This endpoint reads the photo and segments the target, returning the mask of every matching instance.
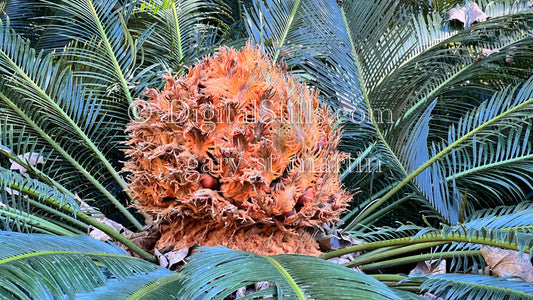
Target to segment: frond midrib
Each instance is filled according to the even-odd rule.
[[[432,101],[440,91],[441,89],[461,75],[473,68],[478,66],[482,61],[478,62],[473,62],[455,73],[431,90],[431,92],[426,95],[421,99],[416,102],[411,108],[406,111],[402,118],[398,119],[393,126],[394,127],[399,126],[400,122],[408,118],[412,114],[417,111],[419,107],[429,101]],[[515,44],[530,38],[528,35],[523,35],[522,37],[512,41],[505,45],[499,48],[494,49],[503,50],[509,48]],[[444,43],[448,43],[452,36],[444,41],[434,46],[438,46]],[[424,50],[423,53],[427,53]]]
[[[173,0],[170,5],[172,6],[173,17],[176,28],[176,33],[178,52],[178,56],[180,62],[183,58],[183,52],[181,43],[181,33],[179,21],[177,12],[176,7],[176,0]],[[174,36],[175,35],[171,34],[172,43],[174,44]]]
[[[21,117],[25,120],[27,124],[31,127],[47,142],[55,149],[90,182],[123,213],[126,217],[130,216],[135,220],[136,220],[131,214],[110,192],[81,165],[60,145],[55,141],[26,114],[14,103],[4,94],[0,90],[0,99],[2,100],[13,110]],[[139,224],[138,224],[141,228],[143,227]]]
[[[430,253],[408,256],[386,260],[382,261],[365,264],[354,264],[351,262],[344,265],[347,267],[353,267],[358,266],[364,271],[386,268],[425,261],[439,259],[446,259],[453,258],[459,256],[469,256],[480,255],[480,250],[461,250],[459,251],[449,251],[438,253]]]
[[[29,258],[34,257],[50,255],[55,255],[59,254],[76,256],[83,255],[95,257],[112,257],[123,258],[142,261],[142,260],[134,257],[122,254],[117,254],[101,252],[89,252],[66,250],[48,250],[46,251],[40,251],[28,253],[21,254],[13,256],[0,260],[0,265],[8,263],[15,261]]]
[[[281,48],[285,42],[287,36],[295,17],[297,11],[299,7],[300,3],[301,0],[297,0],[293,7],[293,8],[289,17],[288,23],[283,32],[281,39],[275,52],[272,60],[273,64],[276,64],[281,50]]]
[[[338,257],[345,254],[394,246],[401,246],[418,244],[422,243],[439,242],[447,242],[445,243],[460,242],[471,243],[496,247],[518,251],[523,250],[524,253],[530,253],[530,247],[526,245],[521,250],[517,243],[507,241],[497,240],[498,239],[482,236],[474,236],[458,232],[451,233],[445,236],[444,236],[439,232],[427,233],[417,237],[417,236],[398,238],[388,240],[372,242],[348,247],[326,253],[318,256],[323,259],[328,259],[334,257]]]
[[[157,290],[164,286],[172,283],[181,279],[181,275],[178,273],[177,273],[157,279],[147,284],[136,291],[124,300],[131,300],[144,299],[142,298],[148,295],[152,292]]]
[[[533,154],[528,154],[528,155],[516,157],[510,159],[504,160],[482,165],[462,171],[446,177],[446,180],[449,181],[456,179],[476,173],[482,172],[492,168],[497,168],[501,166],[506,166],[504,165],[525,161],[532,159],[533,161]]]
[[[92,0],[86,0],[89,7],[94,20],[97,26],[99,34],[103,41],[105,46],[106,52],[108,52],[109,57],[111,60],[116,73],[118,75],[121,86],[127,99],[129,105],[133,104],[133,99],[129,91],[129,87],[121,68],[117,60],[116,55],[105,31],[104,27],[96,10],[93,4]]]
[[[281,274],[285,279],[289,285],[293,290],[296,294],[297,298],[301,300],[305,300],[306,298],[303,292],[300,288],[296,282],[283,266],[279,263],[273,258],[268,256],[264,256],[259,256],[265,259],[271,263]]]
[[[341,14],[343,19],[343,23],[345,27],[350,44],[350,50],[356,66],[357,73],[360,83],[360,87],[362,91],[363,98],[367,107],[368,111],[367,112],[379,139],[386,148],[396,163],[403,175],[407,175],[408,173],[401,162],[401,161],[396,154],[392,149],[389,144],[376,121],[374,116],[372,112],[372,108],[365,85],[365,81],[363,77],[361,72],[362,68],[357,54],[355,45],[349,26],[345,11],[341,7]]]

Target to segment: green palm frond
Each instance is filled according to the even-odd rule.
[[[448,42],[463,43],[455,40],[465,35],[470,35],[470,39],[465,40],[472,42],[472,37],[476,37],[477,41],[485,45],[487,49],[492,50],[496,47],[489,47],[490,43],[496,42],[478,35],[472,36],[471,32],[486,28],[490,30],[495,30],[495,28],[490,29],[485,21],[478,27],[466,32],[460,32],[451,28],[446,20],[450,6],[459,3],[463,4],[464,1],[425,1],[419,1],[427,3],[420,3],[421,13],[413,13],[409,10],[405,11],[398,16],[400,19],[390,33],[381,37],[380,47],[384,49],[363,58],[372,62],[366,64],[368,77],[375,80],[366,79],[375,83],[372,87],[386,87],[383,83],[389,80],[389,75],[394,76],[402,75],[398,71],[414,63],[421,67],[420,61],[424,60],[424,56],[440,48]],[[524,0],[518,1],[513,0],[505,1],[484,1],[479,1],[489,18],[505,17],[497,20],[497,22],[512,20],[510,15],[531,12]],[[396,82],[395,87],[401,89],[402,85]],[[373,49],[374,45],[368,44],[369,49]],[[436,71],[434,74],[439,75]],[[493,33],[493,37],[497,34]]]
[[[1,207],[0,218],[3,223],[0,230],[15,230],[19,232],[27,232],[50,233],[62,235],[83,234],[87,232],[89,224],[85,223],[76,217],[76,214],[81,214],[80,209],[75,196],[59,184],[49,185],[42,182],[0,167],[0,197]],[[4,149],[0,149],[3,154],[7,152],[8,157],[28,170],[32,169],[39,173],[33,166],[17,157],[9,155],[11,152]],[[49,179],[45,174],[45,179]]]
[[[480,104],[476,109],[466,112],[461,120],[456,124],[452,124],[449,128],[447,144],[434,150],[434,155],[455,144],[454,150],[446,157],[449,168],[447,176],[448,181],[452,180],[463,184],[464,189],[470,188],[475,184],[484,185],[474,190],[481,192],[486,191],[493,195],[493,199],[509,198],[509,191],[517,194],[519,200],[523,188],[516,184],[521,181],[525,186],[529,185],[531,173],[530,158],[530,134],[531,122],[529,118],[533,96],[533,79],[530,79],[522,85],[513,89],[508,89],[496,94],[490,99]],[[475,175],[475,183],[471,180],[466,185],[463,180],[468,175]],[[505,198],[498,194],[498,190],[506,192]],[[465,135],[471,137],[464,140]],[[490,174],[482,172],[490,170]],[[513,171],[509,173],[509,166]],[[498,127],[498,131],[493,130]]]
[[[51,12],[45,8],[39,7],[41,0],[4,0],[0,2],[0,19],[5,22],[8,17],[11,23],[11,27],[19,34],[32,41],[33,46],[39,39],[44,29],[44,25],[46,24],[46,20],[42,16]]]
[[[183,289],[178,295],[183,299],[194,299],[198,298],[211,299],[223,299],[240,288],[263,281],[271,282],[276,287],[267,291],[278,297],[278,299],[286,297],[300,299],[352,299],[353,295],[357,295],[362,299],[403,299],[395,291],[366,275],[335,264],[312,257],[297,255],[287,255],[263,256],[247,252],[230,250],[222,247],[211,248],[201,247],[184,269],[182,273],[184,276],[181,282]]]
[[[215,14],[225,14],[223,6],[219,6],[211,1],[189,1],[160,0],[156,1],[140,1],[140,7],[134,13],[141,18],[132,19],[140,24],[133,24],[133,28],[145,28],[154,23],[153,32],[147,40],[144,46],[144,57],[149,64],[162,64],[168,68],[172,68],[179,73],[184,72],[183,67],[192,64],[198,59],[212,52],[214,47],[218,44],[218,36],[224,28],[216,27]]]
[[[476,203],[478,207],[486,207],[487,202],[500,203],[509,203],[509,200],[517,199],[519,201],[526,198],[524,190],[531,187],[533,171],[530,134],[531,130],[531,123],[518,120],[501,126],[491,134],[475,135],[471,142],[452,152],[444,158],[446,171],[446,182],[455,181],[464,193],[468,193],[469,200]],[[443,143],[436,147],[440,150],[450,143]]]
[[[445,157],[447,181],[455,180],[465,193],[469,190],[468,195],[474,200],[482,205],[488,201],[501,203],[512,198],[520,200],[525,198],[524,191],[524,186],[530,187],[532,170],[532,158],[530,137],[531,125],[526,123],[521,125],[517,124],[505,130],[499,129],[492,140],[482,139],[482,141],[475,139],[466,147],[452,151],[450,155]],[[439,148],[444,148],[444,145],[439,145]]]
[[[175,294],[180,285],[168,284],[178,280],[180,276],[159,266],[127,255],[125,251],[114,245],[104,243],[85,236],[69,237],[61,237],[35,234],[31,235],[9,232],[0,232],[0,239],[3,251],[0,255],[0,284],[0,296],[7,298],[28,299],[93,299],[104,296],[122,298],[139,299],[138,295],[151,296],[158,296]]]
[[[29,43],[12,31],[7,24],[0,24],[0,71],[4,74],[0,98],[3,109],[0,114],[12,122],[20,121],[18,129],[28,128],[36,135],[32,137],[48,145],[53,149],[55,158],[67,161],[80,177],[84,177],[96,190],[110,200],[132,223],[141,228],[138,222],[103,184],[106,179],[115,181],[123,189],[128,187],[113,165],[94,141],[105,142],[101,135],[105,132],[114,132],[114,120],[109,118],[105,112],[114,109],[110,102],[106,103],[101,99],[86,93],[61,62],[54,63],[51,55],[37,54],[29,47]],[[3,145],[13,150],[13,145]],[[100,179],[104,173],[104,180]],[[17,156],[25,153],[16,153]]]
[[[518,48],[522,50],[524,55],[529,56],[530,49],[525,45],[531,44],[531,34],[527,32],[533,25],[533,19],[529,13],[512,17],[504,17],[487,21],[459,33],[445,40],[425,51],[390,75],[377,87],[372,92],[371,96],[377,107],[381,109],[390,109],[397,115],[402,112],[401,118],[395,120],[397,127],[403,122],[409,122],[409,117],[420,107],[424,108],[436,98],[444,105],[440,109],[440,114],[448,113],[452,115],[463,112],[465,104],[457,101],[456,98],[480,97],[484,95],[491,94],[505,86],[531,76],[531,71],[526,68],[515,68],[507,66],[506,62],[514,49]],[[486,57],[481,53],[485,50],[497,51]]]
[[[40,181],[33,179],[26,175],[21,175],[0,167],[0,213],[1,229],[6,229],[27,232],[36,232],[70,236],[74,234],[82,234],[86,231],[88,226],[93,226],[127,247],[144,258],[150,261],[156,260],[152,254],[148,253],[113,229],[99,222],[81,211],[76,198],[70,197],[69,193],[63,193],[54,186],[50,186]]]
[[[246,31],[246,9],[250,9],[254,1],[248,0],[213,0],[212,2],[216,3],[220,8],[223,13],[217,13],[217,19],[227,25],[229,30],[224,33],[223,41],[224,40],[224,45],[233,46],[240,49],[239,44],[243,45],[244,42],[248,39],[248,35]]]
[[[451,153],[454,149],[463,147],[484,136],[492,136],[493,132],[494,126],[513,126],[509,123],[516,122],[522,123],[526,121],[533,102],[533,80],[531,79],[521,85],[512,89],[507,89],[494,95],[491,100],[486,102],[475,109],[467,112],[457,125],[451,125],[449,135],[447,147],[438,150],[434,148],[432,154],[429,159],[425,161],[421,161],[418,168],[407,176],[404,180],[389,191],[378,201],[371,206],[368,211],[362,213],[359,217],[361,219],[368,215],[371,210],[375,209],[392,196],[400,189],[428,168],[445,156]],[[458,214],[457,210],[452,216],[453,211],[438,211],[444,216],[453,224],[458,220]]]
[[[470,215],[465,218],[465,223],[461,226],[470,230],[482,231],[486,229],[495,230],[493,229],[508,231],[511,236],[516,233],[524,234],[528,237],[533,231],[533,211],[531,202],[524,202],[517,205],[509,206],[502,206],[490,209],[479,210]],[[436,247],[433,255],[425,255],[434,259],[451,258],[449,267],[457,272],[464,272],[472,269],[473,264],[484,267],[485,263],[478,252],[482,245],[463,242],[455,242]],[[528,239],[523,239],[525,245]]]
[[[481,9],[490,17],[494,17],[501,16],[518,13],[520,12],[529,11],[533,10],[533,7],[529,4],[529,0],[502,1],[486,0],[480,0],[479,3]]]
[[[96,84],[105,85],[107,92],[116,91],[115,95],[117,103],[123,101],[130,105],[143,90],[143,85],[140,89],[135,83],[135,76],[140,66],[138,55],[142,45],[152,30],[150,26],[134,37],[128,29],[127,24],[135,7],[135,3],[121,6],[118,0],[97,1],[87,0],[64,0],[56,2],[47,2],[47,5],[65,13],[57,16],[57,23],[50,25],[48,29],[55,30],[57,35],[68,37],[77,42],[76,46],[68,47],[66,52],[60,54],[65,56],[77,66],[77,75],[83,78],[99,78],[101,82]],[[86,66],[86,71],[80,66]]]
[[[303,76],[312,80],[323,93],[332,98],[327,101],[338,107],[344,105],[348,108],[364,107],[362,79],[358,68],[356,50],[352,48],[354,41],[348,33],[344,24],[345,16],[335,1],[254,1],[253,9],[247,9],[247,25],[249,34],[253,42],[264,46],[275,62],[282,59],[289,67],[297,70],[303,68],[307,72]],[[382,7],[377,4],[383,4],[387,7],[386,1],[379,1],[374,7]],[[329,65],[326,59],[334,63]],[[369,18],[371,13],[367,12]]]
[[[437,297],[441,297],[444,299],[531,299],[533,294],[533,285],[529,282],[517,281],[510,278],[498,278],[482,275],[458,274],[441,274],[443,275],[423,276],[414,276],[406,279],[407,283],[411,280],[424,280],[419,290],[427,292]]]
[[[526,204],[514,209],[508,207],[480,213],[466,223],[454,226],[443,225],[441,229],[411,225],[404,225],[397,228],[381,228],[363,236],[355,236],[369,242],[329,252],[319,256],[325,259],[336,257],[353,252],[367,251],[345,265],[350,267],[359,266],[366,270],[397,266],[426,260],[447,258],[451,259],[451,265],[455,270],[463,272],[468,271],[473,264],[484,265],[478,249],[483,245],[502,248],[529,253],[533,244],[533,237],[530,204]],[[432,254],[417,254],[416,251],[430,248],[436,248]],[[495,212],[502,212],[502,216],[494,217]],[[513,226],[506,227],[504,222],[508,222]]]
[[[512,229],[522,229],[526,230],[533,225],[533,203],[529,202],[524,202],[516,205],[508,206],[501,206],[493,208],[480,210],[476,211],[465,219],[465,224],[472,228],[480,228],[485,227],[489,228]]]
[[[52,187],[37,180],[32,179],[28,176],[21,175],[6,169],[0,167],[0,185],[4,191],[8,188],[14,191],[17,191],[22,194],[30,193],[38,198],[45,199],[43,198],[49,197],[57,201],[58,205],[62,206],[64,205],[69,206],[75,210],[78,210],[79,206],[76,200],[62,193],[54,187]]]

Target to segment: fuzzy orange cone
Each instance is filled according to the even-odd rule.
[[[333,127],[336,120],[325,105],[320,105],[316,93],[300,83],[282,67],[276,66],[258,49],[248,45],[242,50],[222,49],[213,57],[208,57],[191,68],[185,78],[167,76],[164,91],[148,90],[146,94],[152,100],[136,102],[140,118],[131,122],[128,127],[130,138],[125,171],[129,172],[130,190],[134,198],[139,201],[138,209],[161,220],[160,229],[162,236],[157,245],[159,249],[167,245],[183,248],[198,244],[204,246],[224,245],[230,248],[265,254],[293,253],[318,254],[318,245],[309,233],[308,229],[337,221],[340,213],[345,209],[350,197],[342,188],[338,172],[338,165],[345,156],[337,150],[341,131]]]

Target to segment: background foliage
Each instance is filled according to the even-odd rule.
[[[14,298],[72,296],[76,293],[108,293],[125,287],[124,277],[144,282],[131,295],[150,293],[172,297],[205,297],[203,290],[220,299],[250,282],[242,279],[256,273],[255,281],[272,281],[276,284],[261,295],[294,295],[301,298],[344,299],[351,289],[370,285],[387,297],[409,297],[401,291],[426,292],[451,298],[520,298],[532,293],[530,284],[473,274],[407,277],[395,273],[409,270],[416,261],[447,258],[450,272],[463,272],[486,265],[479,251],[482,244],[529,253],[533,241],[532,228],[533,153],[531,139],[533,96],[533,12],[529,1],[512,0],[446,1],[269,0],[239,1],[144,0],[134,1],[104,0],[7,0],[0,3],[2,14],[0,29],[0,222],[2,230],[56,235],[31,237],[2,232],[0,243],[8,249],[0,261],[0,267],[10,270],[0,280],[12,288],[1,291]],[[180,276],[84,237],[59,238],[87,233],[88,226],[96,226],[150,261],[155,258],[95,219],[96,210],[132,229],[141,230],[144,219],[126,206],[133,200],[124,190],[127,186],[121,174],[126,125],[136,112],[128,107],[147,88],[164,84],[160,76],[170,70],[174,76],[186,73],[186,67],[221,46],[242,47],[248,40],[261,46],[276,63],[285,63],[301,80],[319,89],[322,101],[331,105],[344,120],[342,150],[351,154],[342,171],[345,186],[355,192],[352,205],[337,228],[329,228],[327,234],[344,233],[366,242],[324,254],[322,258],[337,257],[350,252],[365,251],[347,265],[359,266],[368,276],[314,258],[293,256],[263,257],[222,249],[204,249]],[[354,280],[343,282],[347,290],[320,283],[339,271]],[[465,22],[449,19],[449,10],[465,6]],[[86,277],[78,276],[81,260],[93,267]],[[213,266],[211,276],[190,281]],[[50,269],[60,281],[42,278]],[[395,287],[393,291],[369,276]],[[487,16],[476,14],[474,4]],[[34,239],[39,242],[23,243],[23,239]],[[247,269],[241,269],[243,261],[249,264]]]

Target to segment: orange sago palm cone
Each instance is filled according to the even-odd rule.
[[[165,87],[162,91],[151,89],[145,92],[150,101],[136,101],[139,117],[131,122],[127,129],[130,137],[125,170],[128,174],[130,192],[138,202],[137,209],[159,220],[161,236],[156,248],[172,245],[177,249],[194,245],[211,246],[222,245],[230,248],[264,254],[295,253],[316,255],[320,252],[310,229],[335,222],[351,197],[341,185],[338,167],[346,155],[337,151],[341,131],[334,126],[337,120],[326,106],[319,103],[317,93],[299,82],[281,66],[275,66],[261,50],[248,45],[240,51],[229,48],[222,49],[212,57],[207,57],[188,70],[187,76],[175,78],[167,74]]]

